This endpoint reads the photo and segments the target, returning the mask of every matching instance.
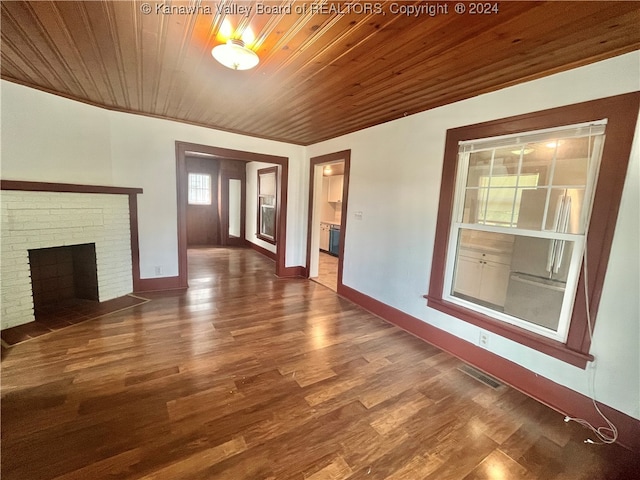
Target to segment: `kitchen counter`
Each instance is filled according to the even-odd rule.
[[[513,245],[514,239],[513,235],[501,234],[469,230],[463,230],[460,241],[459,248],[476,252],[493,254],[494,255],[504,255],[511,256],[513,249]]]

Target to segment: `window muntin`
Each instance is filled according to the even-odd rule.
[[[505,322],[556,340],[566,340],[578,278],[591,204],[604,138],[605,121],[491,139],[460,142],[458,158],[458,174],[445,275],[443,299]]]
[[[211,182],[211,176],[207,174],[193,173],[188,173],[188,205],[211,205],[212,201]]]
[[[517,225],[523,189],[535,188],[538,184],[538,174],[513,175],[505,174],[496,174],[492,175],[481,175],[477,189],[477,210],[476,215],[480,224],[512,227]]]

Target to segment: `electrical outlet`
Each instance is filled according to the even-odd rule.
[[[161,276],[162,274],[162,266],[155,266],[155,276]]]
[[[478,345],[479,343],[479,346],[487,348],[489,340],[489,336],[488,332],[480,331]]]

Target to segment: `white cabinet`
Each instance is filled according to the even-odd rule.
[[[328,190],[327,201],[334,203],[342,202],[342,196],[344,176],[342,175],[335,175],[326,177],[329,185]]]
[[[457,261],[454,288],[454,293],[458,293],[495,305],[504,306],[510,273],[510,255],[492,254],[476,250],[460,248]]]
[[[477,297],[478,296],[482,273],[482,263],[476,259],[463,256],[459,256],[457,263],[456,278],[454,292],[473,297]]]
[[[478,298],[489,303],[503,307],[505,303],[510,273],[510,266],[499,263],[485,261],[482,265],[482,273]]]
[[[320,225],[320,243],[319,248],[324,251],[329,251],[330,235],[330,224],[322,222]]]

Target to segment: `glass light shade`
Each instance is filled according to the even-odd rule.
[[[244,42],[242,40],[234,39],[229,39],[226,44],[218,45],[212,49],[212,55],[218,62],[227,67],[236,70],[247,70],[256,66],[259,62],[259,58],[256,53],[244,46]]]

